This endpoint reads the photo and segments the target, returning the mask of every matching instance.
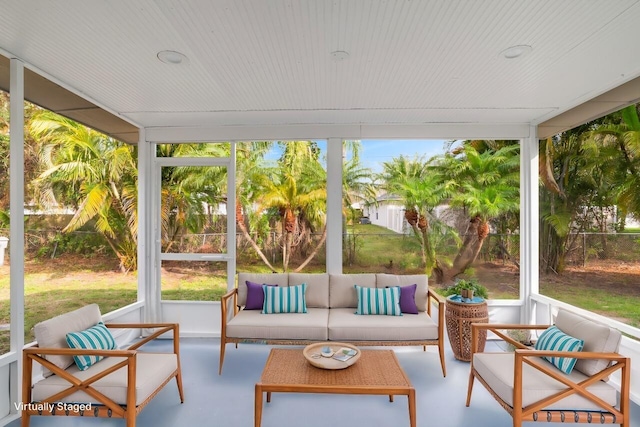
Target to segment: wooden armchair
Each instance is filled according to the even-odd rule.
[[[156,324],[105,324],[106,328],[155,329],[152,334],[123,349],[105,349],[69,348],[62,339],[67,333],[89,328],[101,320],[98,306],[94,304],[36,325],[36,338],[41,337],[36,346],[28,347],[23,350],[22,427],[29,427],[30,417],[35,415],[104,417],[125,418],[127,427],[135,427],[137,415],[172,378],[176,378],[180,401],[184,402],[179,353],[179,324],[160,323]],[[145,344],[166,333],[173,333],[173,353],[149,353],[138,350]],[[82,371],[73,361],[73,356],[98,356],[103,358]],[[33,380],[34,364],[41,364],[44,371],[43,378]]]
[[[479,331],[490,331],[514,347],[514,352],[479,353],[474,344],[466,405],[470,405],[474,378],[478,380],[513,418],[513,427],[520,427],[524,421],[562,422],[605,424],[618,424],[623,427],[629,427],[629,409],[630,359],[617,353],[621,336],[619,331],[561,309],[555,325],[567,335],[584,340],[584,351],[537,350],[514,340],[502,331],[511,329],[528,330],[546,330],[548,325],[472,324],[472,343],[477,343]],[[577,359],[576,365],[568,375],[542,357]],[[620,386],[616,387],[608,381],[610,374],[620,371]]]

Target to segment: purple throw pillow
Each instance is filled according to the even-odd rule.
[[[417,287],[417,283],[409,286],[400,287],[400,308],[402,313],[413,314],[419,314],[418,309],[415,302],[415,295]]]
[[[244,310],[262,310],[264,302],[264,292],[262,288],[262,284],[258,284],[250,281],[246,281],[247,291],[247,296]],[[264,284],[267,286],[279,286],[276,284]]]

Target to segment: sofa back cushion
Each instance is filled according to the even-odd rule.
[[[238,306],[245,306],[247,297],[247,287],[246,282],[247,280],[257,284],[276,284],[281,287],[284,286],[288,286],[288,273],[279,273],[275,274],[269,273],[238,273],[238,280],[237,284],[238,290]]]
[[[380,288],[398,286],[403,287],[409,285],[416,284],[417,286],[415,296],[415,301],[418,311],[425,312],[427,308],[428,298],[428,277],[426,274],[410,275],[402,275],[384,274],[376,274],[376,286]]]
[[[289,286],[297,286],[305,283],[307,284],[306,297],[306,304],[308,308],[329,308],[329,275],[325,273],[310,274],[298,273],[289,273]]]
[[[584,341],[583,352],[618,352],[619,346],[621,339],[621,333],[617,330],[609,327],[568,311],[561,308],[558,313],[555,324],[557,328],[569,335]],[[606,360],[602,359],[579,359],[575,365],[574,369],[579,371],[586,375],[590,376],[595,374],[606,368],[610,363]]]
[[[98,304],[91,304],[79,309],[60,315],[39,323],[34,326],[34,335],[39,347],[44,348],[69,348],[66,339],[68,333],[73,332],[82,331],[96,325],[102,321],[100,310]],[[52,363],[62,369],[65,369],[74,363],[73,357],[65,355],[48,355],[44,357]],[[48,369],[44,369],[44,376],[49,376],[52,374]]]
[[[330,274],[329,279],[329,308],[356,308],[358,303],[356,292],[354,285],[365,287],[376,288],[376,274]]]

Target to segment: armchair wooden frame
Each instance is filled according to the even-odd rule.
[[[466,406],[470,405],[471,395],[475,377],[479,381],[512,417],[514,427],[520,427],[524,421],[589,423],[606,424],[618,424],[622,427],[630,427],[629,385],[630,381],[630,359],[617,353],[544,351],[529,348],[505,334],[502,330],[516,329],[523,330],[545,330],[549,325],[485,324],[473,323],[472,328],[472,362],[469,379]],[[515,347],[513,397],[513,408],[498,396],[476,371],[473,365],[473,356],[477,351],[477,338],[481,330],[491,331],[506,342]],[[543,356],[571,357],[581,359],[605,359],[611,362],[610,366],[578,383],[572,382],[558,370],[552,367],[533,362],[531,358]],[[525,407],[522,406],[523,367],[525,363],[565,385],[565,389]],[[589,391],[588,386],[606,378],[616,371],[621,371],[621,382],[619,392],[619,407],[613,407]],[[569,408],[561,410],[544,409],[571,395],[579,395],[599,406],[602,410],[573,410]]]
[[[120,418],[126,419],[126,427],[135,427],[137,415],[172,378],[176,378],[181,404],[184,400],[179,351],[179,325],[170,323],[133,323],[129,324],[106,324],[107,328],[134,329],[156,329],[153,333],[122,350],[95,350],[52,348],[41,348],[36,345],[23,349],[22,397],[23,407],[21,423],[22,427],[28,427],[31,415],[46,416],[86,416]],[[173,352],[177,358],[177,369],[143,402],[136,406],[136,371],[138,348],[168,332],[173,333]],[[122,361],[83,381],[43,357],[47,355],[88,355],[123,358]],[[68,388],[32,405],[32,378],[34,361],[70,383]],[[91,385],[97,381],[126,366],[127,372],[127,382],[126,405],[117,403],[100,392]],[[78,391],[83,391],[101,404],[92,403],[90,412],[86,411],[81,403],[65,405],[65,411],[58,410],[57,402]]]

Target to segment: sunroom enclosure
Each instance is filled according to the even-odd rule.
[[[555,309],[566,304],[539,294],[538,257],[539,225],[538,178],[538,127],[532,125],[467,125],[384,126],[380,125],[341,126],[257,127],[148,128],[139,130],[139,169],[138,302],[104,316],[111,321],[152,321],[179,322],[183,336],[218,336],[220,329],[220,307],[218,302],[162,301],[160,267],[162,260],[206,260],[227,263],[227,287],[233,287],[235,274],[235,209],[227,209],[227,251],[223,254],[162,254],[159,243],[159,167],[180,165],[225,166],[228,172],[228,188],[235,188],[235,141],[256,140],[323,139],[327,141],[327,245],[326,272],[342,273],[342,144],[344,140],[370,138],[516,139],[521,143],[520,202],[520,251],[521,255],[520,298],[516,300],[490,300],[490,317],[492,322],[519,323],[548,323]],[[20,222],[13,222],[10,236],[11,264],[11,321],[11,351],[0,357],[0,382],[8,386],[11,392],[0,404],[0,422],[5,424],[17,417],[14,402],[19,401],[20,356],[24,341],[24,279],[22,275],[24,268],[23,250],[24,230]],[[22,216],[24,193],[22,186],[23,118],[23,65],[18,59],[11,59],[11,111],[12,129],[18,130],[11,133],[11,217]],[[222,159],[161,159],[156,157],[155,145],[185,142],[231,141],[231,157]],[[620,352],[640,361],[640,330],[616,321],[589,313],[588,314],[636,339],[624,337]],[[632,400],[640,403],[640,384],[632,383]],[[227,204],[232,207],[235,195],[230,191]],[[638,377],[638,369],[634,364],[632,377]]]

